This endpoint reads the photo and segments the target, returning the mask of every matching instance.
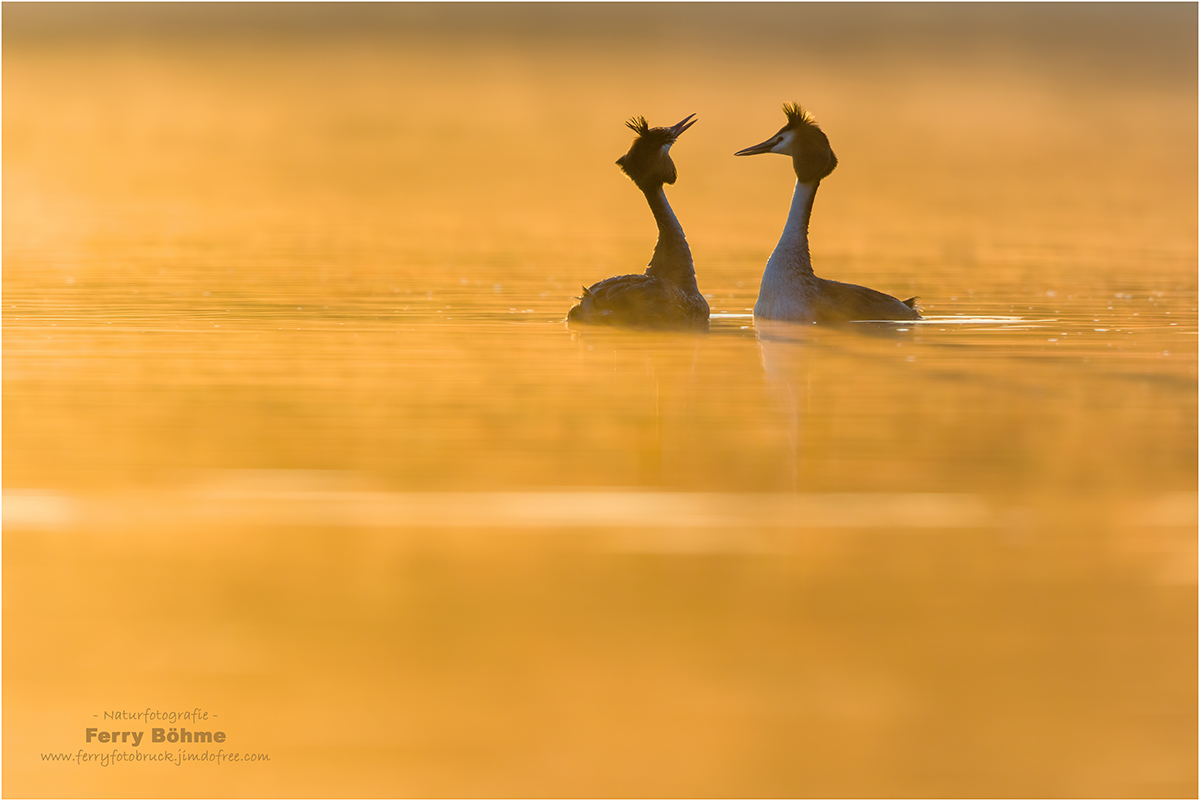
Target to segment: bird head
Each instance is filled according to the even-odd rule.
[[[791,156],[798,180],[807,183],[818,181],[831,173],[837,164],[837,159],[832,150],[827,137],[810,115],[796,103],[786,103],[782,106],[788,122],[780,130],[766,141],[736,152],[735,157],[768,153],[775,153]]]
[[[650,127],[644,117],[634,117],[625,124],[637,134],[627,153],[615,161],[621,170],[639,185],[673,184],[677,176],[676,168],[668,152],[680,134],[694,124],[694,113],[671,127]]]

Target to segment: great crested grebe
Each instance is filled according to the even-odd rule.
[[[735,156],[775,153],[791,156],[797,179],[789,214],[781,237],[766,265],[754,311],[754,317],[807,322],[838,322],[862,320],[912,320],[921,318],[915,297],[904,301],[870,288],[820,278],[813,273],[808,241],[808,226],[816,192],[821,180],[832,172],[838,163],[827,138],[811,116],[797,104],[783,104],[788,123],[768,140],[737,152]]]
[[[679,135],[695,123],[692,114],[673,126],[650,128],[644,117],[635,117],[625,124],[637,134],[628,152],[616,162],[646,196],[658,227],[658,238],[652,258],[645,273],[613,277],[583,289],[579,304],[569,310],[567,322],[666,328],[708,328],[709,305],[698,289],[691,253],[679,221],[667,201],[663,186],[675,182],[678,173],[668,151]]]

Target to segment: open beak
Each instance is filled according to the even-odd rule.
[[[678,123],[668,129],[673,137],[677,137],[693,125],[695,114],[690,114]]]
[[[778,145],[782,138],[777,135],[761,143],[736,152],[734,156],[744,156],[769,153],[774,146]]]

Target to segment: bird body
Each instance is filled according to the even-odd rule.
[[[651,275],[643,274],[632,274],[610,278],[583,289],[582,301],[569,312],[568,319],[574,322],[581,322],[658,328],[707,327],[709,312],[708,304],[698,290],[692,291]]]
[[[739,151],[734,155],[777,153],[791,156],[797,180],[788,217],[779,242],[767,262],[754,310],[755,318],[812,322],[840,322],[864,320],[920,320],[915,297],[904,301],[873,289],[817,277],[813,271],[808,238],[808,229],[816,192],[821,180],[838,165],[827,138],[808,114],[793,103],[783,107],[789,122],[774,136],[761,144]]]
[[[658,240],[649,266],[644,273],[613,277],[584,288],[579,303],[568,312],[567,322],[639,327],[708,329],[709,305],[698,289],[692,257],[681,225],[666,199],[664,184],[673,184],[678,173],[668,151],[680,134],[693,124],[691,115],[670,128],[650,128],[643,117],[634,119],[626,124],[638,134],[629,151],[616,162],[642,191],[650,206],[658,228]]]

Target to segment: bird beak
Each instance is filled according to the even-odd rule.
[[[779,144],[781,138],[777,135],[761,143],[736,152],[734,156],[744,156],[768,153],[772,152],[772,148]]]
[[[669,130],[673,137],[677,137],[693,125],[695,114],[690,114],[678,123],[670,127]]]

